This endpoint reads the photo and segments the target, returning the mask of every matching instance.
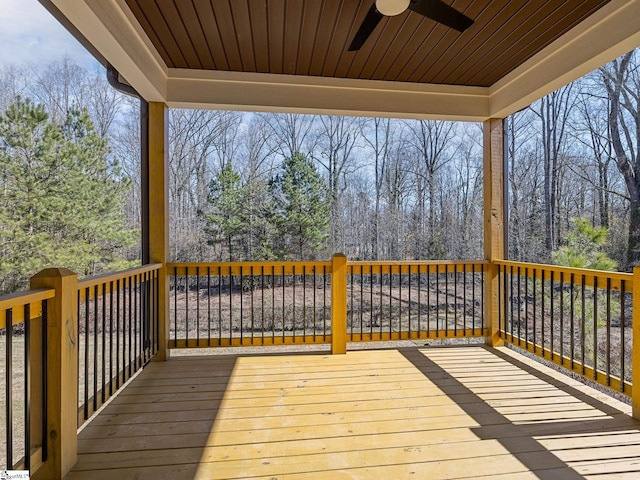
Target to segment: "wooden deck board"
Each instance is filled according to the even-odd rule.
[[[293,355],[185,357],[149,366],[79,434],[79,461],[67,480],[99,479],[233,479],[256,478],[286,480],[309,479],[447,479],[612,478],[640,478],[640,424],[628,417],[629,407],[504,349],[472,347],[361,351],[333,356],[324,353]]]

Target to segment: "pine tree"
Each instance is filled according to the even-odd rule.
[[[134,232],[125,230],[122,206],[127,183],[122,180],[117,165],[106,162],[108,147],[105,140],[96,133],[86,111],[69,111],[62,126],[52,121],[42,105],[36,105],[29,100],[18,99],[0,117],[0,196],[2,208],[0,212],[0,290],[9,291],[26,287],[27,279],[40,269],[53,266],[69,268],[82,276],[92,274],[102,269],[116,269],[128,265],[113,253],[118,248],[132,244],[135,238]]]
[[[207,223],[206,230],[209,236],[209,244],[214,245],[218,244],[223,246],[228,256],[228,261],[250,261],[267,260],[272,258],[271,247],[271,226],[269,221],[271,213],[269,194],[266,185],[263,181],[256,179],[245,184],[239,174],[233,170],[231,164],[227,164],[210,183],[208,200],[211,207],[211,212],[204,216]]]
[[[606,228],[602,227],[595,227],[591,225],[588,219],[584,218],[572,218],[573,228],[567,235],[566,244],[552,253],[553,262],[558,265],[562,265],[577,268],[583,268],[599,270],[615,270],[618,264],[608,256],[603,250],[608,241],[608,232]]]
[[[330,204],[326,185],[313,164],[306,156],[300,153],[296,153],[291,157],[285,158],[281,168],[281,173],[271,181],[271,190],[274,198],[275,208],[274,222],[279,233],[277,249],[281,259],[304,260],[316,258],[326,250],[329,233]]]

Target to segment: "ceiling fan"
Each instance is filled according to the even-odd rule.
[[[474,21],[441,0],[375,0],[359,28],[348,49],[350,51],[355,51],[359,50],[382,19],[385,16],[394,16],[404,12],[408,9],[443,24],[460,32],[462,32],[472,25]]]

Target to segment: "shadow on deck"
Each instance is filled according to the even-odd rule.
[[[282,479],[446,479],[463,478],[519,479],[640,478],[640,424],[629,417],[630,407],[507,349],[468,346],[443,348],[413,348],[353,351],[336,357],[326,353],[181,357],[162,363],[152,363],[82,431],[79,437],[79,461],[67,479]]]

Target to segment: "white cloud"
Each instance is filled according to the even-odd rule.
[[[20,65],[28,63],[38,66],[45,66],[52,62],[60,59],[66,55],[79,65],[92,70],[98,63],[78,42],[37,0],[0,0],[0,55],[0,65]]]

